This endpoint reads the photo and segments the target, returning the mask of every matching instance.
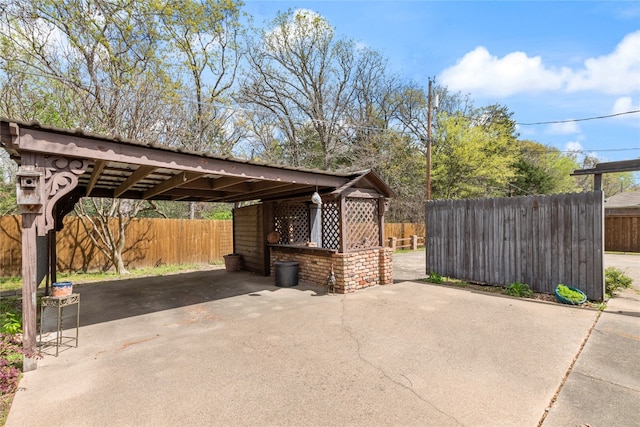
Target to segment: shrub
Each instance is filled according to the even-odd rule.
[[[22,352],[21,343],[18,335],[2,334],[0,336],[0,395],[7,395],[13,393],[17,388],[22,362]]]
[[[22,333],[21,315],[21,311],[19,307],[19,300],[15,298],[6,298],[0,302],[0,333],[10,335]]]
[[[444,283],[444,278],[439,274],[435,272],[431,272],[429,275],[429,281],[433,283],[441,284]]]
[[[3,313],[0,313],[0,333],[5,334],[11,335],[18,334],[22,332],[20,316],[15,313],[11,312],[7,312]]]
[[[620,289],[630,288],[632,283],[632,279],[624,273],[621,269],[614,267],[609,267],[605,269],[605,286],[607,295],[612,295]]]
[[[520,283],[521,282],[516,282],[511,284],[506,288],[505,287],[504,293],[511,296],[522,297],[530,297],[534,295],[534,292],[530,288],[528,284]]]

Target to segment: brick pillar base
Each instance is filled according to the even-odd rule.
[[[355,252],[331,254],[316,252],[311,249],[294,251],[285,249],[271,248],[271,272],[274,273],[273,263],[277,261],[294,261],[299,262],[299,278],[301,282],[327,287],[331,267],[333,270],[336,281],[335,288],[335,293],[350,293],[368,287],[378,285],[388,285],[393,283],[392,248],[382,248],[368,249]]]

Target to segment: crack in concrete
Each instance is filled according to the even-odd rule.
[[[602,313],[603,312],[599,311],[578,350],[564,376],[562,379],[560,384],[551,400],[545,409],[543,414],[540,419],[538,423],[538,427],[542,426],[548,414],[555,403],[559,395],[575,365],[585,346],[588,340],[594,331]]]
[[[396,380],[386,373],[382,367],[376,365],[364,357],[361,352],[361,345],[359,341],[345,323],[346,309],[345,303],[346,299],[346,295],[343,295],[341,301],[342,308],[341,323],[342,328],[351,338],[355,342],[357,351],[358,358],[367,365],[380,372],[385,379],[411,392],[414,396],[434,409],[443,415],[455,421],[459,425],[465,425],[452,415],[445,412],[428,400],[422,396],[413,389],[413,384],[407,376],[403,374],[399,374],[409,382],[410,386],[405,385],[401,382]]]

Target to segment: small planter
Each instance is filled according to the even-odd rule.
[[[569,298],[559,293],[559,287],[562,285],[558,285],[555,290],[555,296],[557,301],[566,304],[576,305],[580,305],[586,302],[587,298],[586,294],[582,291],[576,288],[568,286],[565,287],[579,295],[579,299],[576,295],[576,298]]]
[[[56,282],[52,284],[52,296],[55,297],[61,297],[68,296],[72,294],[73,288],[72,282]]]
[[[242,255],[238,254],[231,254],[223,256],[225,263],[225,267],[227,272],[236,272],[240,270],[241,263],[242,259]]]

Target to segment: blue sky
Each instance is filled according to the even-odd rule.
[[[379,51],[389,60],[390,68],[406,79],[427,84],[428,77],[435,77],[436,83],[471,96],[476,106],[498,103],[507,106],[518,123],[533,123],[598,117],[640,109],[640,2],[636,1],[532,1],[288,1],[245,0],[245,11],[254,17],[254,23],[261,26],[275,17],[278,11],[303,8],[319,13],[335,28],[338,34]],[[565,150],[579,149],[597,156],[602,162],[640,158],[640,112],[603,119],[518,127],[521,139],[530,139]]]

